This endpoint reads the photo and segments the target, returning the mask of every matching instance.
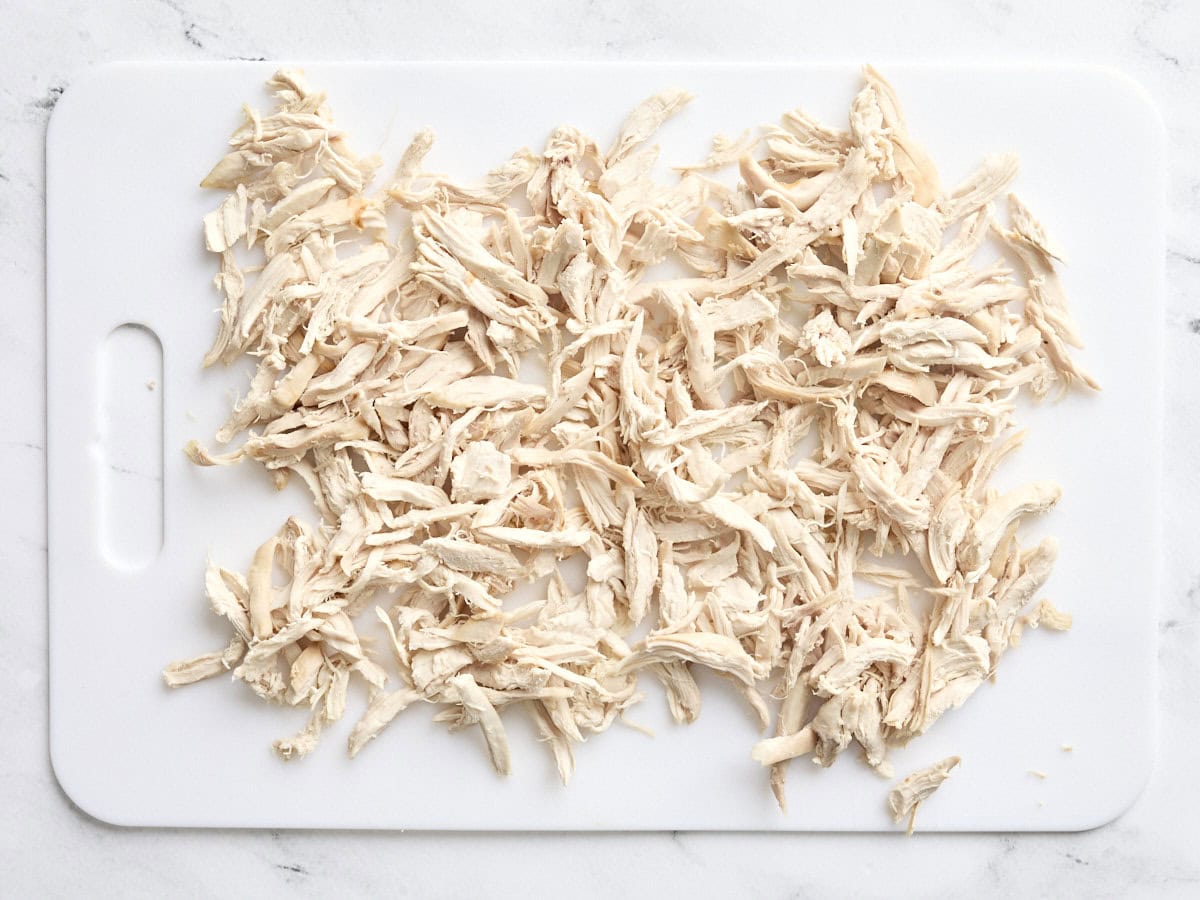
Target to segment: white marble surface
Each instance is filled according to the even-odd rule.
[[[0,250],[6,365],[0,412],[0,559],[6,577],[0,635],[0,896],[154,896],[377,894],[415,896],[688,893],[699,896],[1138,896],[1195,896],[1200,890],[1197,748],[1200,728],[1194,685],[1200,682],[1200,569],[1191,511],[1200,504],[1200,468],[1193,459],[1200,430],[1200,5],[1179,0],[1126,0],[1109,4],[954,0],[925,4],[918,14],[907,4],[757,4],[755,13],[722,12],[725,3],[634,0],[602,3],[327,2],[298,13],[301,4],[266,0],[250,4],[169,0],[98,4],[77,0],[8,0],[0,5]],[[1136,807],[1108,827],[1077,835],[922,835],[916,836],[657,834],[510,835],[126,830],[100,824],[74,808],[58,788],[47,756],[44,476],[43,152],[46,120],[57,97],[89,65],[114,59],[402,59],[406,58],[795,59],[823,60],[1078,61],[1116,65],[1142,82],[1162,106],[1171,144],[1167,319],[1166,572],[1160,615],[1160,753],[1151,782]],[[1113,489],[1137,489],[1136,471]],[[1137,284],[1129,287],[1131,315],[1137,311]],[[1130,606],[1156,602],[1153,597],[1129,597]],[[1113,731],[1121,734],[1121,710],[1114,709]]]

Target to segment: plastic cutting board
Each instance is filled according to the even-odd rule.
[[[448,734],[423,707],[406,712],[353,762],[345,758],[344,739],[365,698],[353,691],[348,716],[305,761],[283,765],[269,743],[302,727],[305,710],[266,707],[242,685],[223,678],[171,692],[160,681],[164,662],[224,646],[228,630],[205,606],[201,580],[206,553],[244,572],[254,547],[291,511],[312,515],[299,491],[276,495],[256,468],[199,470],[180,451],[189,438],[210,439],[245,371],[201,372],[199,362],[215,330],[213,262],[203,251],[199,220],[221,197],[197,187],[239,119],[240,103],[268,106],[263,83],[272,64],[152,64],[112,65],[89,72],[69,88],[52,118],[47,149],[48,456],[51,749],[56,774],[71,799],[97,818],[128,825],[468,829],[892,829],[883,806],[888,785],[847,752],[829,772],[797,762],[789,775],[790,814],[781,815],[749,750],[759,734],[739,698],[720,680],[703,680],[703,714],[690,728],[671,725],[657,683],[632,717],[656,731],[655,739],[619,725],[578,747],[576,777],[564,790],[523,713],[507,713],[515,767],[508,780],[493,775],[477,733]],[[1022,411],[1029,440],[996,477],[999,488],[1047,476],[1064,484],[1064,501],[1027,533],[1058,535],[1062,556],[1045,592],[1077,618],[1071,634],[1031,632],[971,700],[893,758],[898,775],[956,752],[965,762],[918,820],[923,830],[1078,830],[1108,821],[1133,802],[1148,776],[1154,747],[1155,616],[1159,576],[1164,185],[1162,125],[1142,90],[1114,72],[1094,68],[883,67],[898,89],[913,131],[954,184],[988,152],[1017,150],[1023,166],[1016,188],[1062,243],[1070,263],[1063,278],[1088,347],[1083,359],[1105,391]],[[859,81],[852,65],[572,64],[419,64],[306,65],[360,152],[380,151],[390,167],[415,129],[429,124],[439,135],[428,166],[466,178],[477,177],[521,145],[539,147],[551,127],[571,122],[606,143],[636,100],[666,85],[686,86],[697,99],[659,135],[666,166],[702,160],[712,135],[770,122],[796,105],[839,124]]]

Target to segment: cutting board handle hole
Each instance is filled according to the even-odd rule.
[[[163,357],[161,341],[154,332],[142,324],[128,323],[116,327],[106,338],[100,356],[99,376],[100,494],[100,550],[109,565],[124,571],[146,568],[162,549],[164,524],[163,483]]]

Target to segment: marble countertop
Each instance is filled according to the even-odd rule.
[[[1200,149],[1200,6],[1177,0],[1119,0],[1098,13],[1091,3],[946,0],[922,5],[920,14],[890,2],[821,5],[820,14],[794,12],[801,4],[759,4],[755,14],[731,14],[724,3],[617,0],[601,3],[327,2],[298,13],[301,4],[129,0],[104,4],[10,0],[0,8],[7,50],[0,58],[0,261],[8,358],[0,417],[0,471],[4,472],[0,544],[6,580],[0,705],[0,896],[154,896],[378,894],[418,896],[644,895],[652,891],[709,896],[1028,896],[1194,896],[1200,889],[1200,856],[1196,854],[1200,724],[1193,686],[1200,682],[1200,559],[1194,552],[1192,510],[1200,506],[1200,470],[1190,458],[1200,432]],[[1141,81],[1161,106],[1170,138],[1167,325],[1166,546],[1164,592],[1159,601],[1160,751],[1149,787],[1133,809],[1110,825],[1082,834],[952,835],[659,834],[500,834],[342,833],[125,829],[103,825],[73,807],[56,783],[47,752],[43,227],[44,131],[53,105],[84,67],[111,60],[515,58],[794,60],[800,55],[818,61],[1067,61],[1112,64]],[[1113,710],[1113,733],[1121,731],[1120,710]],[[1119,487],[1137,489],[1134,472]]]

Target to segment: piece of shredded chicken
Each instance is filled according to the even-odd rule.
[[[927,767],[916,771],[906,777],[888,794],[888,806],[894,821],[899,822],[907,820],[907,832],[910,836],[914,830],[916,814],[921,804],[937,791],[961,761],[958,756],[951,756]]]
[[[1018,170],[1013,156],[988,157],[965,183],[945,188],[927,153],[909,135],[891,86],[868,66],[845,129],[829,128],[794,110],[760,134],[715,141],[712,155],[668,185],[653,179],[655,130],[689,100],[685,91],[664,90],[634,109],[609,150],[569,126],[555,129],[541,152],[521,149],[474,185],[424,173],[434,136],[419,132],[382,190],[368,192],[380,161],[355,155],[325,101],[296,70],[269,79],[278,107],[247,115],[203,185],[229,193],[203,224],[224,302],[208,364],[252,356],[258,369],[216,440],[243,442],[224,454],[188,445],[199,465],[260,462],[280,487],[297,478],[311,491],[317,520],[289,519],[259,547],[246,576],[211,563],[205,580],[211,607],[233,626],[229,647],[167,668],[171,686],[230,672],[266,700],[309,709],[308,724],[275,747],[283,758],[303,756],[344,712],[350,683],[364,682],[369,705],[348,739],[353,756],[411,704],[433,703],[452,730],[475,727],[497,771],[511,767],[504,717],[530,714],[566,783],[579,740],[606,729],[658,681],[678,722],[700,715],[699,667],[726,677],[773,734],[753,747],[781,807],[789,761],[802,755],[825,767],[853,743],[876,770],[890,776],[887,750],[923,732],[982,685],[1027,624],[1066,628],[1070,618],[1046,603],[1026,614],[1051,572],[1057,543],[1021,546],[1016,527],[1057,503],[1059,487],[1043,481],[1000,494],[989,485],[993,469],[1023,441],[1013,422],[1015,396],[1096,384],[1070,357],[1079,343],[1055,269],[1061,253],[1009,187]],[[944,774],[901,786],[893,806],[908,813]],[[572,556],[583,561],[581,583],[569,584],[558,564]],[[741,181],[733,188],[700,174],[734,165]],[[538,599],[520,606],[508,595],[535,581]],[[648,276],[663,261],[681,267],[682,277]],[[359,632],[382,627],[387,640],[368,642]]]

